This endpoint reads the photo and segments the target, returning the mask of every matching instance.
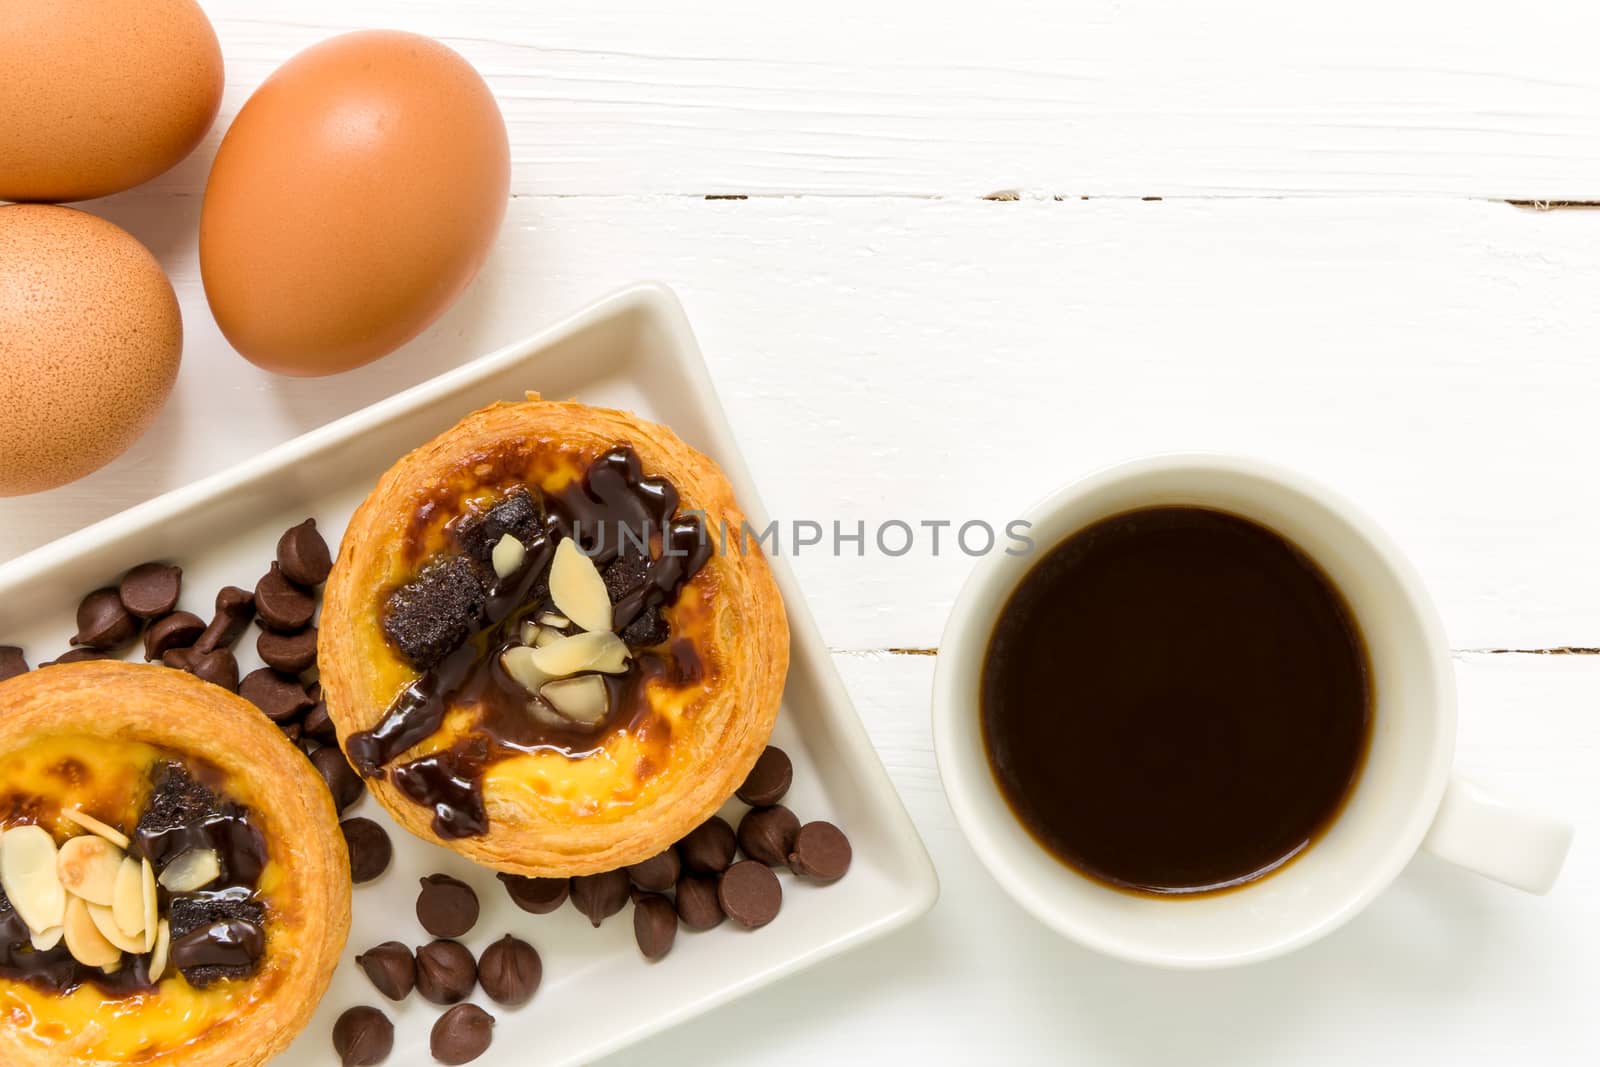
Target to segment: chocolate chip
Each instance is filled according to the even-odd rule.
[[[149,620],[168,614],[175,609],[180,595],[182,570],[176,566],[151,561],[135,567],[124,576],[119,586],[119,595],[122,603],[129,612],[140,619]]]
[[[332,564],[328,544],[316,528],[315,519],[309,519],[285,532],[277,544],[276,559],[284,575],[291,581],[303,587],[314,587],[327,580]]]
[[[379,1009],[368,1006],[357,1006],[347,1010],[338,1017],[333,1028],[333,1045],[343,1067],[374,1067],[384,1061],[393,1049],[394,1026]]]
[[[428,671],[469,637],[484,607],[486,595],[483,568],[469,557],[455,556],[428,566],[411,582],[395,591],[386,602],[383,613],[383,624],[386,637],[412,666],[421,671]]]
[[[0,682],[28,672],[30,668],[27,663],[22,649],[15,646],[0,646]]]
[[[162,654],[162,662],[164,666],[193,674],[203,680],[235,692],[240,688],[237,662],[231,651],[224,648],[203,654],[192,648],[173,648]]]
[[[91,648],[73,648],[55,659],[41,664],[41,666],[48,666],[61,665],[81,662],[105,660],[112,658],[105,652]]]
[[[238,692],[240,684],[237,661],[232,652],[222,647],[209,653],[193,653],[187,662],[185,669],[202,680],[219,686],[232,692]]]
[[[302,724],[298,722],[289,722],[278,725],[280,731],[291,744],[299,745],[302,737]]]
[[[636,941],[641,952],[647,960],[654,962],[666,956],[674,944],[679,919],[672,901],[663,895],[652,893],[641,893],[636,896],[633,922]]]
[[[755,807],[763,807],[777,804],[787,792],[792,782],[793,770],[791,760],[783,750],[775,746],[767,746],[736,793],[738,798]]]
[[[475,1005],[465,1004],[453,1008],[441,1015],[432,1028],[430,1035],[430,1050],[435,1060],[442,1064],[454,1066],[468,1063],[482,1055],[490,1046],[494,1021],[491,1015]]]
[[[534,914],[548,914],[558,909],[568,899],[571,881],[567,878],[534,878],[515,875],[501,872],[497,875],[514,904],[522,910]]]
[[[304,628],[311,622],[316,606],[315,598],[309,593],[291,583],[281,570],[278,563],[274,561],[268,573],[259,580],[255,588],[255,606],[261,622],[266,627],[285,633],[293,633]]]
[[[410,949],[399,941],[389,941],[378,945],[367,952],[357,956],[355,961],[367,975],[377,990],[392,1001],[403,1001],[411,992],[416,982],[416,961]]]
[[[571,899],[575,907],[590,920],[593,926],[599,927],[605,919],[618,913],[628,901],[630,890],[630,881],[625,868],[593,875],[577,876],[571,879]]]
[[[542,962],[538,953],[531,945],[508,934],[484,950],[478,962],[477,971],[478,981],[488,997],[497,1003],[510,1007],[520,1006],[530,1000],[539,987],[542,977]]]
[[[263,629],[257,641],[257,651],[264,663],[280,671],[291,674],[298,674],[307,670],[316,663],[318,632],[317,627],[310,627],[293,634],[282,634]]]
[[[731,866],[721,877],[718,884],[718,901],[724,912],[738,924],[748,929],[754,929],[766,925],[776,917],[781,907],[782,891],[778,878],[768,866],[756,860],[743,860]]]
[[[457,1003],[470,995],[477,980],[477,966],[470,951],[458,942],[451,940],[437,940],[416,949],[416,991],[432,1003],[443,1005]]]
[[[379,877],[388,867],[392,858],[392,845],[386,832],[379,824],[368,818],[356,817],[341,821],[340,828],[345,838],[350,861],[352,880],[358,884],[369,882]]]
[[[793,850],[801,824],[792,811],[780,805],[753,809],[741,820],[738,832],[738,845],[746,856],[769,866],[784,866]]]
[[[239,694],[262,710],[274,723],[289,721],[298,713],[311,706],[312,702],[299,680],[291,676],[282,674],[270,668],[260,668],[245,676],[238,686]]]
[[[254,595],[238,587],[228,586],[218,592],[215,602],[215,612],[212,619],[202,634],[194,643],[195,650],[200,653],[208,653],[219,648],[231,648],[255,615]]]
[[[435,873],[420,879],[421,890],[416,902],[416,915],[423,928],[438,938],[460,937],[470,931],[477,921],[480,909],[478,898],[472,888],[465,883],[448,875]]]
[[[802,826],[796,838],[795,846],[788,859],[790,868],[796,873],[822,883],[834,882],[845,875],[851,863],[852,851],[848,839],[835,825],[825,821],[813,821]]]
[[[145,657],[147,661],[160,660],[168,650],[192,647],[205,630],[207,624],[196,615],[186,611],[177,611],[160,617],[148,627],[144,636]]]
[[[162,664],[169,668],[192,673],[198,655],[192,647],[170,649],[163,653],[161,660]]]
[[[326,703],[319,699],[306,714],[303,721],[304,734],[324,744],[335,744],[337,740],[336,728],[328,713]]]
[[[726,870],[733,860],[737,849],[737,839],[733,828],[719,816],[712,816],[679,842],[677,847],[685,868],[698,874],[715,874]]]
[[[342,751],[335,744],[318,749],[311,757],[312,763],[325,782],[332,797],[337,811],[341,813],[358,801],[366,789],[362,779],[350,766]]]
[[[110,651],[124,645],[137,635],[140,623],[124,606],[116,588],[103,588],[88,594],[80,603],[76,616],[78,631],[71,639],[72,644],[102,651]],[[57,662],[69,662],[62,658],[58,658]]]
[[[698,931],[708,930],[720,924],[725,917],[717,895],[716,878],[685,874],[679,881],[676,888],[676,908],[678,916],[687,928]]]
[[[633,885],[647,891],[659,893],[671,890],[676,883],[682,869],[682,863],[675,849],[669,846],[667,850],[639,863],[626,868]]]

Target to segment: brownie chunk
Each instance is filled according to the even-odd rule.
[[[659,607],[649,607],[619,633],[621,638],[629,647],[640,648],[658,645],[666,641],[670,635],[670,629]]]
[[[484,563],[490,562],[494,547],[505,534],[510,534],[527,546],[543,529],[544,517],[541,505],[526,488],[515,488],[485,512],[466,516],[457,523],[454,531],[457,541],[468,555]]]
[[[132,837],[138,852],[149,858],[159,874],[170,861],[192,848],[212,848],[218,853],[225,885],[254,885],[266,863],[266,840],[243,807],[221,799],[194,778],[181,763],[168,760],[154,767],[151,792]]]
[[[171,942],[176,943],[192,932],[218,922],[240,920],[262,926],[265,912],[263,904],[248,893],[240,890],[229,890],[218,892],[173,895],[168,912]],[[255,970],[255,962],[241,967],[212,964],[184,968],[182,972],[191,985],[202,988],[218,980],[246,977]]]
[[[640,554],[630,545],[628,551],[620,555],[604,569],[602,576],[609,597],[614,604],[643,583],[649,575],[651,561],[648,557]]]
[[[606,567],[601,576],[613,605],[643,585],[650,575],[651,560],[628,544],[627,550]],[[669,628],[658,605],[651,605],[646,607],[619,635],[629,647],[646,647],[661,644],[670,636]]]
[[[468,639],[481,618],[486,598],[486,581],[480,564],[465,556],[453,556],[427,566],[413,581],[394,592],[385,607],[383,626],[387,638],[412,666],[422,672],[431,669]]]
[[[174,761],[164,761],[153,769],[152,789],[133,836],[141,852],[159,869],[166,861],[194,844],[192,828],[221,813],[219,800],[213,792],[194,779],[183,765]]]

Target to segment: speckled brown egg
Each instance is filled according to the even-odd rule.
[[[156,419],[177,377],[182,343],[180,311],[172,288],[155,257],[127,232],[100,218],[69,208],[45,205],[0,206],[0,458],[0,496],[15,496],[56,487],[91,473],[125,451]]]
[[[72,201],[98,197],[132,187],[162,173],[187,156],[201,141],[217,115],[223,88],[223,62],[218,40],[208,19],[195,0],[0,0],[0,201]]]
[[[257,365],[283,374],[315,376],[347,370],[382,356],[414,337],[444,312],[471,281],[488,255],[505,211],[509,186],[509,146],[504,121],[489,87],[465,59],[439,42],[407,32],[365,31],[331,38],[293,57],[261,85],[239,113],[219,148],[206,188],[200,230],[200,262],[207,299],[219,326],[233,347]]]

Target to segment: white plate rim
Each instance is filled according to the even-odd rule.
[[[604,320],[643,313],[669,332],[678,371],[688,377],[709,428],[711,449],[756,528],[763,528],[768,519],[677,294],[662,282],[644,281],[620,289],[534,334],[302,434],[246,460],[124,510],[0,564],[0,595],[140,530],[174,520],[192,508],[243,489],[325,449],[498,375]],[[786,559],[775,554],[768,558],[784,598],[790,621],[791,660],[808,662],[822,691],[824,712],[847,742],[840,751],[853,759],[852,773],[904,853],[901,903],[878,920],[658,1014],[608,1033],[578,1055],[561,1062],[578,1063],[609,1055],[806,968],[894,932],[930,912],[939,896],[939,880],[930,856],[857,713]]]

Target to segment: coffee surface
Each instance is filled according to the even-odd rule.
[[[1235,515],[1198,507],[1153,507],[1101,519],[1053,548],[1028,572],[1005,606],[990,640],[981,679],[981,722],[990,766],[1015,814],[1043,846],[1071,867],[1121,889],[1155,894],[1195,894],[1237,886],[1272,872],[1300,853],[1334,820],[1365,759],[1373,710],[1365,642],[1341,595],[1313,561],[1277,533]]]

